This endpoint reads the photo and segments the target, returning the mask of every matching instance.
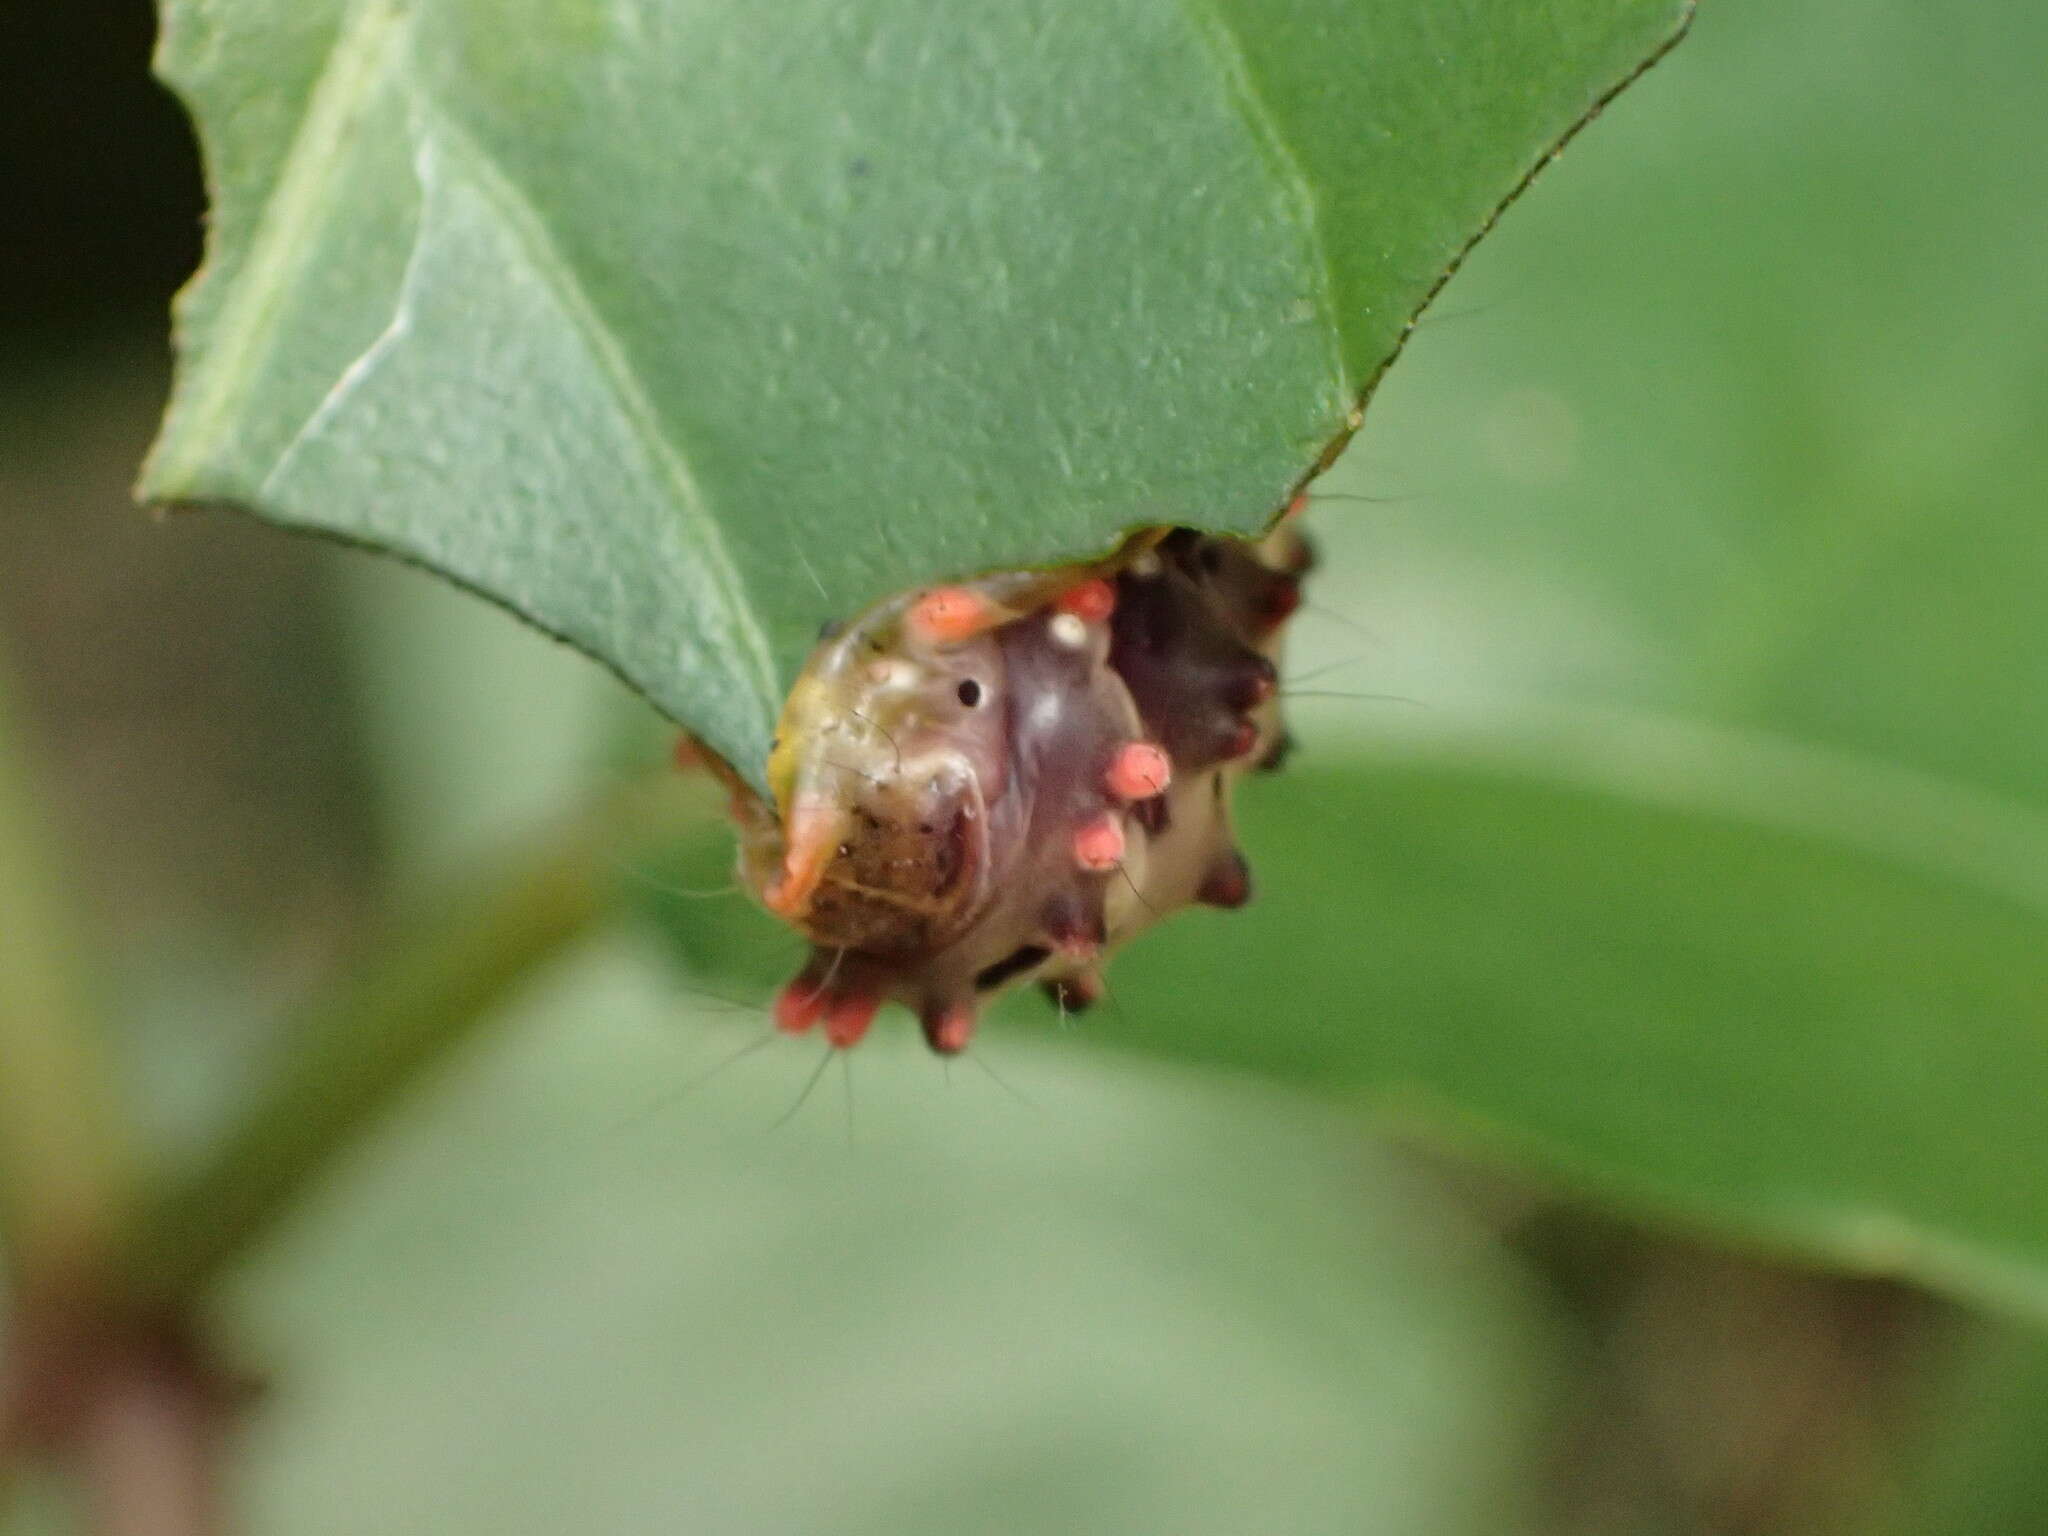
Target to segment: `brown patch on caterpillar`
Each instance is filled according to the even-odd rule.
[[[885,818],[871,806],[855,805],[844,842],[813,892],[805,915],[807,932],[828,936],[832,945],[880,953],[904,953],[932,947],[943,939],[956,900],[970,880],[979,846],[966,807],[947,805],[935,810],[913,806]]]
[[[904,594],[825,635],[790,693],[768,768],[772,804],[735,785],[742,883],[814,945],[808,961],[776,1001],[776,1025],[788,1033],[821,1030],[839,1048],[858,1041],[885,1000],[909,1006],[936,1052],[965,1050],[983,1000],[1025,980],[1037,980],[1066,1011],[1078,1012],[1100,995],[1103,958],[1160,917],[1194,903],[1231,908],[1250,898],[1251,878],[1230,823],[1230,791],[1239,777],[1285,750],[1277,699],[1279,641],[1311,557],[1301,536],[1284,523],[1261,541],[1152,529],[1101,566],[999,576]]]

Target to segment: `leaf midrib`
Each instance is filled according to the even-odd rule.
[[[672,507],[694,539],[705,574],[724,598],[726,626],[750,668],[755,700],[763,708],[755,723],[760,742],[767,742],[783,691],[770,643],[718,521],[685,457],[664,426],[633,363],[567,260],[552,242],[536,209],[485,147],[420,92],[419,115],[423,140],[448,151],[461,163],[472,184],[493,207],[599,368],[623,423],[672,492]],[[752,764],[740,766],[753,777]]]

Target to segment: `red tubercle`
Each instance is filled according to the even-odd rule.
[[[1073,836],[1074,861],[1083,869],[1093,872],[1106,872],[1121,863],[1125,850],[1125,835],[1120,821],[1114,814],[1105,813],[1081,825]]]
[[[1294,614],[1300,606],[1302,597],[1299,581],[1291,576],[1281,575],[1272,580],[1259,595],[1256,617],[1267,630],[1276,628]]]
[[[1116,603],[1115,589],[1109,581],[1097,577],[1082,582],[1064,592],[1052,604],[1057,611],[1073,615],[1092,625],[1106,621],[1114,611]]]
[[[1129,741],[1118,748],[1105,775],[1105,783],[1111,794],[1122,800],[1133,802],[1149,800],[1163,793],[1171,783],[1171,761],[1165,750],[1150,741]]]
[[[1228,706],[1236,710],[1249,710],[1268,702],[1278,691],[1278,670],[1268,657],[1254,654],[1247,658],[1240,669],[1235,668],[1222,689],[1222,697]]]
[[[1318,561],[1316,546],[1305,533],[1295,528],[1288,530],[1288,536],[1281,544],[1279,551],[1280,569],[1286,574],[1297,579],[1304,577],[1314,569]]]
[[[1046,979],[1041,985],[1046,994],[1064,1013],[1075,1014],[1085,1012],[1101,999],[1105,991],[1105,984],[1098,970],[1088,969],[1066,976]]]
[[[1248,755],[1257,748],[1260,738],[1259,729],[1255,722],[1247,719],[1239,721],[1225,742],[1224,755],[1225,759],[1234,759]]]
[[[1235,909],[1247,904],[1251,895],[1251,875],[1249,865],[1241,853],[1231,848],[1220,855],[1205,874],[1197,892],[1197,900],[1205,905],[1225,909]]]
[[[933,646],[957,644],[973,639],[1001,622],[1001,612],[991,600],[971,587],[947,586],[928,590],[912,603],[904,618],[905,628],[914,639]]]
[[[881,1005],[881,997],[867,994],[845,993],[834,997],[824,1011],[824,1033],[829,1045],[839,1049],[848,1049],[858,1044],[866,1035]]]
[[[792,1035],[804,1034],[815,1025],[824,1012],[827,999],[822,989],[799,979],[788,983],[776,997],[772,1010],[774,1025],[779,1032]]]
[[[927,1012],[923,1020],[925,1038],[931,1050],[941,1055],[950,1056],[961,1054],[971,1042],[977,1020],[977,1010],[973,1002],[960,1002]]]

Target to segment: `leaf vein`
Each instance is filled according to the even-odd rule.
[[[1354,399],[1359,392],[1350,371],[1343,340],[1333,259],[1324,231],[1321,198],[1263,94],[1241,39],[1218,0],[1181,0],[1185,12],[1208,45],[1210,55],[1240,116],[1266,153],[1269,164],[1286,187],[1302,229],[1303,242],[1313,276],[1315,309],[1321,320],[1344,400]]]
[[[665,431],[642,380],[565,257],[547,233],[536,210],[483,146],[442,113],[423,114],[421,130],[460,159],[480,193],[491,203],[585,345],[609,385],[627,428],[671,488],[713,588],[722,596],[727,627],[752,675],[760,740],[767,741],[782,692],[771,645],[747,597],[745,583],[689,464]]]

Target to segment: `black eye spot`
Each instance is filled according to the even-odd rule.
[[[983,689],[979,682],[973,679],[968,679],[961,682],[956,689],[956,695],[962,705],[970,708],[977,707],[983,700]]]

